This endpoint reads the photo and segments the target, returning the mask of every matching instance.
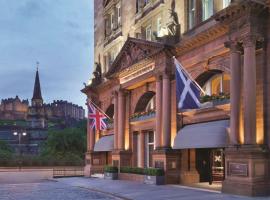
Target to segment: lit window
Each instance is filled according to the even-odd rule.
[[[223,0],[223,8],[224,8],[228,7],[231,2],[231,0]]]
[[[189,27],[190,29],[194,27],[195,23],[195,0],[189,0],[189,7],[188,5],[189,9],[188,7],[189,12],[188,12],[189,14],[189,18],[188,23],[189,21]]]
[[[227,74],[223,73],[214,76],[207,81],[204,86],[203,89],[206,93],[208,95],[217,95],[221,93],[229,94],[230,92],[230,76]]]
[[[160,37],[161,36],[162,22],[161,18],[160,16],[157,20],[157,36]]]
[[[206,20],[212,16],[213,14],[213,0],[202,0],[202,20]]]
[[[148,103],[146,107],[145,111],[155,110],[155,95]]]
[[[153,131],[150,131],[145,134],[145,162],[144,166],[148,167],[152,167],[153,154],[154,148],[155,135]]]
[[[152,34],[151,25],[150,25],[146,27],[146,40],[147,40],[151,41],[152,39]]]

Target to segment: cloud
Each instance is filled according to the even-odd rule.
[[[40,61],[40,74],[42,91],[45,102],[50,102],[55,99],[61,99],[70,101],[84,106],[85,96],[79,91],[84,86],[81,84],[89,79],[93,62],[93,0],[83,0],[0,0],[0,41],[0,98],[14,97],[17,93],[22,98],[31,98],[32,94],[36,65],[36,61]]]

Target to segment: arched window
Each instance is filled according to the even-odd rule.
[[[151,91],[144,93],[140,98],[136,105],[134,113],[143,112],[145,112],[150,111],[155,109],[155,93]]]
[[[207,95],[218,95],[221,93],[229,94],[230,92],[230,77],[228,74],[224,73],[219,73],[212,76],[207,80],[203,86],[203,90],[205,91]]]

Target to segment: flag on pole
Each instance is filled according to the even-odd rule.
[[[177,107],[180,109],[196,109],[200,107],[201,106],[200,101],[200,96],[201,90],[204,94],[204,92],[194,79],[193,80],[186,70],[184,68],[178,61],[175,57],[174,61],[176,69],[176,87],[177,103]]]
[[[107,128],[107,118],[105,114],[99,111],[96,107],[92,102],[88,102],[88,113],[89,125],[91,129],[100,130],[106,130]]]

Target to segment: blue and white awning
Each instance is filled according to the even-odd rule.
[[[94,148],[94,152],[108,152],[113,150],[114,144],[114,139],[113,135],[108,135],[110,136],[104,136],[99,139],[95,144]]]

